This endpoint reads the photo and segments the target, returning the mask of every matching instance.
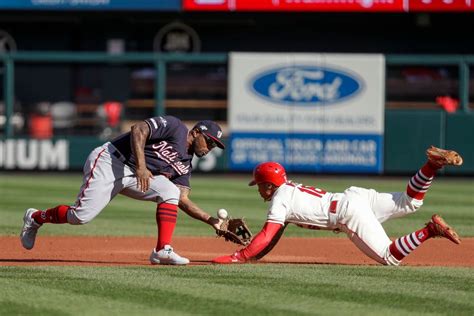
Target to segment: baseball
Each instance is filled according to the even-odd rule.
[[[224,209],[219,209],[217,212],[217,214],[218,218],[222,219],[226,219],[228,215],[228,212]]]

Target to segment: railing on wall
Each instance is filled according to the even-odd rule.
[[[386,63],[387,67],[397,65],[422,65],[427,66],[446,65],[458,67],[458,77],[459,84],[458,91],[461,109],[465,112],[470,112],[469,103],[469,89],[470,71],[469,66],[474,64],[474,55],[386,55]]]
[[[423,162],[414,159],[412,153],[431,144],[454,148],[463,154],[466,163],[460,168],[448,169],[445,173],[454,174],[474,174],[474,152],[468,135],[474,134],[474,121],[473,108],[469,106],[470,84],[470,67],[474,65],[474,55],[386,55],[387,70],[402,66],[426,66],[430,67],[449,66],[453,70],[451,80],[458,82],[452,85],[451,93],[458,95],[460,106],[455,114],[448,114],[432,102],[419,102],[430,104],[430,109],[436,108],[436,111],[417,108],[417,102],[403,102],[413,106],[409,110],[405,104],[403,110],[390,108],[390,102],[386,102],[384,157],[384,173],[411,173]],[[0,77],[3,81],[3,101],[5,105],[5,117],[3,139],[15,138],[12,121],[14,114],[15,92],[15,71],[19,71],[21,63],[39,63],[43,64],[66,63],[78,64],[97,63],[114,65],[127,63],[136,65],[146,63],[151,65],[155,72],[155,82],[150,87],[153,91],[153,97],[145,100],[146,106],[156,115],[161,115],[174,106],[189,108],[191,104],[178,100],[167,100],[167,80],[172,80],[171,72],[167,66],[171,63],[190,63],[227,64],[228,55],[224,53],[214,54],[176,54],[130,53],[119,55],[111,55],[106,53],[84,52],[19,52],[0,55]],[[70,167],[79,168],[88,151],[82,149],[93,147],[100,139],[95,136],[83,138],[75,137],[72,141],[74,151],[71,155]],[[221,99],[209,104],[209,100],[185,100],[198,107],[202,105],[217,107],[225,112],[226,100]],[[219,158],[222,165],[219,170],[227,170],[224,155]],[[137,106],[144,106],[143,99]],[[464,133],[464,137],[458,136]]]
[[[166,67],[168,63],[182,62],[189,63],[226,63],[229,55],[223,53],[179,54],[137,53],[128,53],[117,55],[112,55],[107,53],[87,52],[17,52],[8,54],[0,54],[0,59],[4,67],[3,78],[5,110],[5,129],[4,138],[10,138],[13,134],[11,120],[13,113],[14,97],[15,63],[19,62],[70,63],[153,63],[156,72],[155,89],[155,98],[154,115],[162,115],[165,111],[166,87],[167,72]],[[461,111],[466,113],[470,111],[469,104],[469,66],[474,64],[474,55],[386,55],[386,66],[397,65],[449,65],[458,67],[459,79],[459,95]]]
[[[181,54],[136,53],[130,53],[115,55],[106,53],[88,52],[17,52],[8,54],[0,54],[0,60],[4,66],[4,76],[3,80],[4,88],[5,116],[6,116],[4,137],[8,138],[13,136],[11,121],[13,113],[14,97],[15,63],[18,62],[71,63],[144,63],[149,63],[153,64],[157,75],[155,82],[155,100],[154,115],[163,115],[165,110],[166,88],[166,77],[167,79],[166,66],[169,63],[181,62],[192,63],[227,63],[227,54],[221,53]]]

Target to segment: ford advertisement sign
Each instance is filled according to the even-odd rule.
[[[249,82],[251,90],[258,96],[273,102],[287,104],[304,106],[319,105],[326,105],[339,102],[356,95],[363,89],[363,81],[357,75],[329,68],[300,65],[296,65],[291,67],[285,67],[272,69],[256,75]]]
[[[280,53],[232,52],[230,56],[229,105],[229,165],[231,170],[250,171],[259,163],[266,161],[276,161],[283,164],[288,171],[340,173],[380,173],[383,168],[383,146],[385,91],[385,58],[379,54]]]

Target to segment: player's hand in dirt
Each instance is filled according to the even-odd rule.
[[[246,261],[241,255],[239,251],[236,251],[234,254],[230,255],[223,256],[217,257],[212,260],[213,263],[220,264],[230,264],[241,263],[245,263]]]

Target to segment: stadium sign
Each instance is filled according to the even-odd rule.
[[[12,139],[0,140],[0,170],[45,170],[49,171],[72,170],[82,170],[85,161],[93,148],[103,145],[103,140],[95,137],[71,137],[67,139],[49,139],[45,140],[25,139]],[[195,172],[207,172],[227,170],[227,165],[226,156],[222,149],[216,148],[207,155],[199,159],[194,157],[192,163]]]
[[[189,26],[180,22],[173,22],[166,25],[157,32],[153,41],[154,52],[179,53],[193,53],[200,52],[201,48],[201,41],[197,32]]]
[[[230,154],[229,165],[232,170],[241,171],[251,171],[255,165],[263,161],[274,160],[283,164],[291,171],[336,173],[340,172],[367,173],[382,173],[383,150],[385,77],[385,61],[383,55],[375,54],[330,54],[230,53],[229,104]]]
[[[67,140],[59,140],[55,142],[51,140],[41,140],[9,139],[4,141],[0,141],[0,169],[4,169],[9,170],[13,169],[24,170],[32,170],[36,169],[43,170],[64,170],[69,168],[69,144]]]
[[[296,66],[272,69],[256,75],[254,78],[250,79],[250,88],[256,95],[275,102],[290,105],[308,106],[315,105],[326,105],[342,101],[347,98],[354,97],[363,88],[363,80],[346,72],[322,67],[295,65]]]
[[[165,11],[181,11],[181,0],[96,0],[0,0],[0,9],[19,10],[128,10],[142,10]]]
[[[311,11],[316,12],[444,12],[448,11],[455,12],[463,12],[474,11],[474,3],[470,0],[260,0],[256,1],[248,0],[182,0],[184,11],[264,11],[273,12],[277,11],[294,12],[307,12]]]
[[[357,12],[378,12],[382,11],[395,12],[404,12],[404,2],[409,2],[405,0],[261,0],[257,1],[241,0],[183,0],[183,9],[186,11],[272,11],[314,11]]]

